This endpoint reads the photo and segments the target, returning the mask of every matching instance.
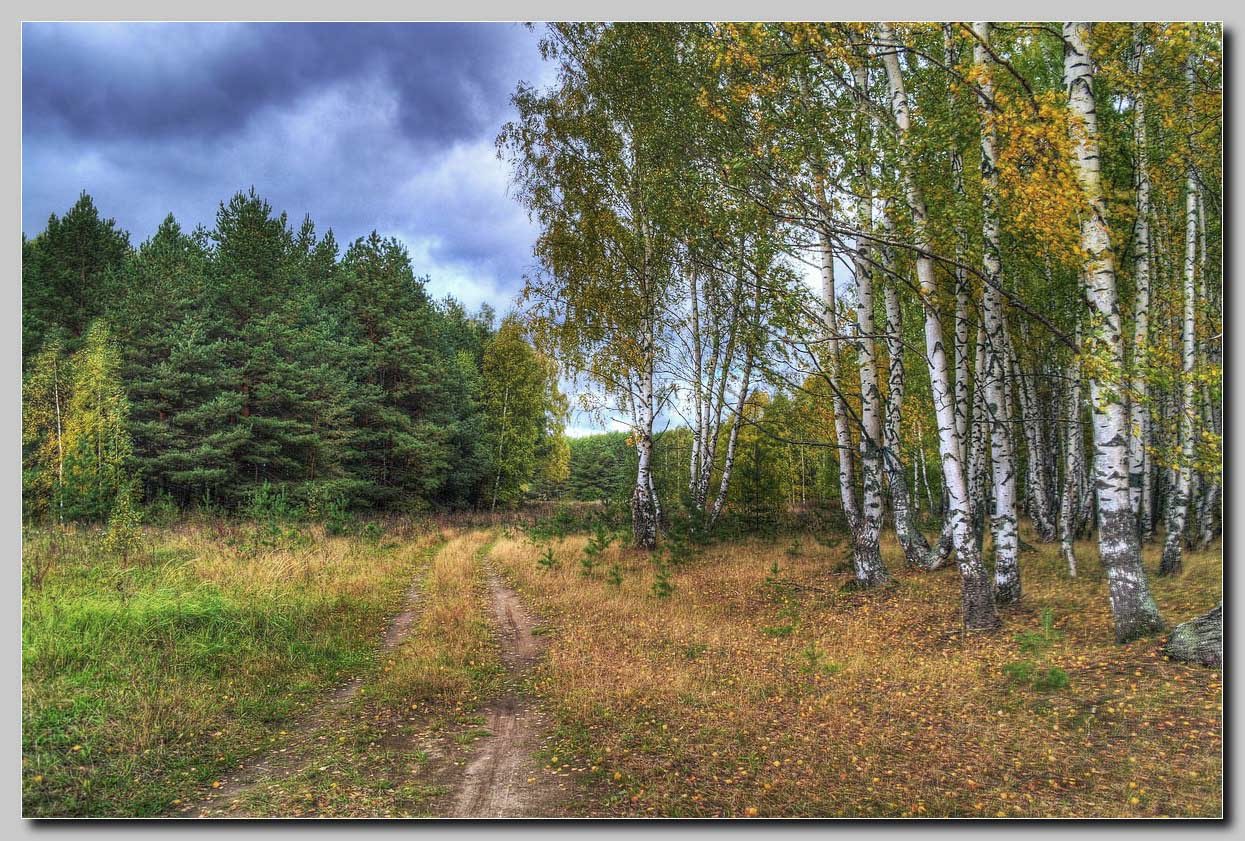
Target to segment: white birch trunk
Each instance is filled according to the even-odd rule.
[[[984,324],[979,321],[976,332],[974,369],[972,395],[972,411],[969,424],[967,475],[970,499],[974,501],[974,528],[979,547],[982,543],[984,532],[984,515],[992,500],[987,477],[987,464],[986,443],[989,425],[985,397],[985,378],[987,374],[986,349],[986,334]]]
[[[1001,291],[1002,273],[998,200],[998,174],[995,149],[996,137],[992,115],[994,92],[990,64],[986,49],[990,39],[990,24],[978,21],[972,26],[978,42],[974,49],[974,62],[979,82],[979,102],[982,115],[981,146],[983,245],[983,315],[987,340],[986,349],[985,403],[990,425],[991,465],[994,504],[992,518],[995,553],[995,599],[1003,605],[1021,599],[1022,589],[1018,559],[1019,547],[1015,495],[1016,473],[1012,447],[1010,401],[1006,400],[1002,349],[1005,341],[1004,328],[1005,318]]]
[[[1027,452],[1026,462],[1028,505],[1038,539],[1043,542],[1049,542],[1055,539],[1056,528],[1051,510],[1046,452],[1040,406],[1032,378],[1023,372],[1004,320],[1002,328],[1005,371],[1010,374],[1016,396],[1021,407],[1022,421],[1020,425]]]
[[[1144,92],[1140,85],[1143,62],[1142,24],[1136,22],[1133,26],[1134,72],[1138,78],[1138,90],[1135,101],[1133,119],[1136,144],[1137,176],[1134,279],[1136,288],[1134,307],[1134,331],[1130,391],[1129,485],[1132,504],[1139,517],[1139,533],[1143,538],[1149,534],[1148,513],[1150,509],[1147,447],[1149,440],[1148,382],[1145,371],[1149,340],[1148,312],[1150,303],[1151,268],[1150,261],[1150,186]]]
[[[889,578],[880,555],[879,541],[883,517],[881,454],[882,425],[881,410],[882,399],[878,385],[876,348],[874,338],[876,331],[873,315],[873,279],[868,257],[862,253],[867,246],[858,241],[855,251],[857,348],[862,397],[861,436],[862,494],[860,543],[855,559],[856,580],[859,585],[869,587],[883,582]]]
[[[948,509],[956,559],[961,576],[963,621],[967,629],[995,629],[1000,624],[993,600],[992,584],[973,537],[961,447],[957,434],[954,399],[940,322],[932,301],[936,285],[934,262],[928,251],[927,210],[922,191],[911,170],[911,155],[905,154],[901,174],[913,221],[918,281],[925,309],[925,339],[945,487],[950,502]],[[884,23],[879,25],[879,49],[885,65],[889,82],[892,108],[898,129],[902,152],[907,152],[910,129],[909,107],[898,57],[900,46],[889,26]]]
[[[691,311],[691,347],[693,367],[693,381],[692,385],[694,425],[690,454],[688,491],[692,506],[696,507],[700,473],[700,465],[701,439],[704,432],[703,414],[704,392],[703,338],[701,328],[699,308],[699,300],[700,292],[697,273],[694,269],[688,274]]]
[[[1098,363],[1090,380],[1090,397],[1093,416],[1095,483],[1097,500],[1099,552],[1106,575],[1117,640],[1123,642],[1161,631],[1164,627],[1143,569],[1128,485],[1128,423],[1118,387],[1104,381]],[[1064,80],[1073,119],[1071,133],[1075,158],[1073,162],[1084,199],[1081,223],[1081,246],[1086,255],[1085,268],[1086,294],[1090,310],[1090,337],[1095,355],[1101,356],[1107,370],[1122,371],[1124,360],[1114,265],[1101,180],[1100,159],[1093,89],[1093,69],[1086,42],[1088,24],[1068,21],[1063,28],[1065,47]]]
[[[861,528],[854,563],[857,586],[872,587],[889,580],[889,576],[881,558],[879,542],[884,513],[882,494],[882,399],[878,383],[878,365],[875,338],[873,270],[869,237],[873,235],[872,195],[867,163],[861,163],[855,179],[858,233],[852,255],[855,286],[856,345],[861,389],[861,473],[862,477]],[[867,73],[863,63],[853,66],[853,80],[859,96],[867,102]],[[857,119],[856,134],[861,153],[869,148],[871,139],[864,116]]]
[[[1199,518],[1200,526],[1199,548],[1206,549],[1221,529],[1222,469],[1212,471],[1204,476],[1206,490],[1203,497],[1203,503]],[[1200,298],[1204,303],[1206,316],[1212,325],[1217,323],[1215,319],[1217,297],[1211,298],[1211,287],[1206,278],[1210,268],[1207,259],[1206,213],[1203,194],[1199,187],[1197,194],[1199,241],[1199,261],[1201,268],[1199,275]],[[1204,381],[1200,390],[1203,423],[1217,436],[1222,436],[1221,415],[1219,408],[1211,398],[1209,387]],[[1216,355],[1211,352],[1214,342],[1203,350],[1207,363],[1217,363]],[[1205,332],[1209,334],[1214,332],[1213,328]]]
[[[638,547],[651,550],[656,547],[658,520],[652,479],[653,427],[654,420],[653,403],[653,377],[651,368],[641,375],[641,394],[638,400],[633,398],[634,410],[633,433],[637,455],[637,474],[631,502],[634,544]]]
[[[1189,506],[1194,448],[1194,418],[1197,408],[1194,402],[1194,373],[1196,358],[1196,331],[1195,292],[1196,288],[1198,220],[1197,195],[1199,188],[1193,166],[1188,164],[1186,180],[1186,221],[1183,299],[1181,397],[1179,408],[1179,433],[1181,448],[1175,492],[1170,507],[1159,575],[1174,575],[1181,572],[1187,515]],[[1187,69],[1190,85],[1192,81],[1192,64]]]
[[[883,283],[884,305],[886,315],[884,332],[888,359],[888,382],[883,429],[886,471],[889,484],[896,535],[904,551],[906,563],[911,566],[928,567],[931,557],[930,548],[915,519],[913,494],[917,486],[917,477],[915,460],[912,490],[908,486],[900,456],[901,440],[900,436],[905,377],[903,356],[902,315],[898,293],[890,273],[895,263],[889,247],[883,246],[883,262],[887,272]],[[883,213],[882,224],[889,240],[893,228],[888,214]]]
[[[833,393],[832,401],[838,460],[838,471],[841,502],[853,547],[853,554],[858,543],[861,524],[852,479],[854,471],[853,447],[851,439],[847,406],[842,396],[839,351],[840,326],[838,321],[833,270],[833,251],[831,242],[823,230],[818,232],[822,277],[822,294],[827,342],[827,373]]]
[[[1061,540],[1061,551],[1071,577],[1077,577],[1077,564],[1074,546],[1078,530],[1079,506],[1084,468],[1083,435],[1081,424],[1081,376],[1079,359],[1074,356],[1070,364],[1068,374],[1069,381],[1065,394],[1065,469],[1059,516]],[[1076,339],[1079,354],[1080,333],[1078,324]]]
[[[747,348],[744,366],[740,382],[738,400],[732,417],[726,454],[717,494],[708,515],[708,527],[712,528],[716,523],[726,503],[736,455],[738,436],[743,420],[751,383],[751,377],[757,350],[754,338],[748,338],[745,342]],[[762,281],[758,275],[755,279],[753,307],[753,319],[760,319]],[[737,331],[741,328],[737,323],[732,329]]]

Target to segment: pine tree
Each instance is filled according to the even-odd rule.
[[[63,217],[51,216],[44,231],[33,239],[23,241],[22,289],[23,357],[27,359],[39,351],[45,339],[52,334],[60,335],[68,350],[76,350],[92,319],[104,313],[107,302],[125,290],[118,288],[113,277],[130,250],[128,235],[117,227],[114,220],[101,218],[92,198],[84,191],[77,202]]]

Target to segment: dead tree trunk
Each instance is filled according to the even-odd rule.
[[[1174,659],[1215,667],[1222,667],[1222,602],[1205,614],[1176,626],[1164,648],[1164,653]]]

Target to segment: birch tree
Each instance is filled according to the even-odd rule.
[[[1032,374],[1024,371],[1010,333],[1004,320],[1000,336],[1004,369],[1021,410],[1019,427],[1026,446],[1026,479],[1028,510],[1039,540],[1045,543],[1055,539],[1056,528],[1051,508],[1051,494],[1048,479],[1049,475],[1048,456],[1043,428],[1042,412]]]
[[[27,516],[37,518],[54,513],[58,522],[64,522],[65,442],[65,419],[70,395],[71,371],[67,364],[61,342],[54,338],[45,342],[43,348],[33,358],[22,388],[22,413],[23,495]]]
[[[1005,341],[1003,300],[1000,288],[1002,281],[1002,264],[998,202],[998,175],[995,150],[996,140],[991,111],[994,98],[992,71],[987,54],[990,42],[990,23],[977,21],[972,27],[975,36],[974,61],[982,115],[981,150],[983,245],[983,315],[985,335],[985,405],[990,431],[993,510],[991,519],[995,551],[995,598],[1001,604],[1020,600],[1022,591],[1018,558],[1018,538],[1015,496],[1015,461],[1012,449],[1010,405],[1005,393],[1005,375],[1002,353]]]
[[[63,426],[63,444],[57,438],[58,458],[63,451],[63,472],[59,478],[66,517],[99,522],[106,520],[120,495],[130,493],[133,483],[132,465],[133,447],[128,428],[129,402],[120,375],[121,357],[106,320],[96,319],[86,330],[83,345],[70,360],[70,385]]]
[[[1085,257],[1084,272],[1086,297],[1089,307],[1088,344],[1095,363],[1088,379],[1093,422],[1095,490],[1097,495],[1099,555],[1106,574],[1117,640],[1123,642],[1161,631],[1164,627],[1141,564],[1140,548],[1129,498],[1128,473],[1128,429],[1124,403],[1118,386],[1110,381],[1111,373],[1123,370],[1123,350],[1114,264],[1101,180],[1101,167],[1093,86],[1094,69],[1087,47],[1088,25],[1070,21],[1063,26],[1064,50],[1064,82],[1068,100],[1074,168],[1083,197],[1080,226],[1081,247]]]
[[[673,243],[659,224],[663,198],[672,192],[673,171],[659,133],[661,104],[641,92],[658,86],[675,40],[658,27],[611,28],[598,24],[557,24],[543,46],[560,64],[558,85],[547,93],[521,85],[513,98],[521,117],[502,130],[498,147],[512,159],[520,197],[542,229],[535,248],[543,271],[528,280],[524,293],[536,331],[557,349],[564,366],[600,383],[611,409],[626,420],[637,455],[637,470],[631,498],[634,543],[642,548],[655,548],[662,513],[652,474],[654,422],[670,394],[669,385],[658,381],[673,263]]]
[[[884,332],[887,355],[887,388],[883,429],[883,441],[886,472],[896,535],[909,566],[928,568],[932,559],[930,546],[917,526],[915,504],[912,496],[916,488],[915,477],[911,488],[908,484],[900,455],[902,443],[901,438],[902,411],[905,389],[904,348],[902,312],[895,274],[896,263],[893,246],[884,243],[881,248],[883,272]],[[894,235],[888,208],[882,212],[881,225],[885,240],[889,241]]]
[[[1081,375],[1079,358],[1072,356],[1067,374],[1068,380],[1064,394],[1064,414],[1065,432],[1064,443],[1065,459],[1064,476],[1059,513],[1061,552],[1067,566],[1070,577],[1077,577],[1075,542],[1079,530],[1080,516],[1080,505],[1084,468],[1084,460],[1081,393]],[[1079,328],[1076,336],[1079,344]]]
[[[1144,24],[1133,24],[1133,73],[1137,83],[1134,98],[1133,119],[1136,162],[1136,218],[1134,230],[1134,259],[1133,276],[1135,288],[1130,398],[1129,479],[1131,504],[1138,515],[1139,532],[1144,538],[1149,532],[1149,512],[1151,505],[1151,475],[1146,447],[1149,441],[1150,422],[1148,385],[1145,370],[1149,333],[1149,319],[1151,272],[1150,251],[1150,184],[1144,86],[1140,83],[1144,66]]]
[[[826,363],[825,370],[832,394],[834,436],[838,458],[838,479],[842,508],[853,548],[853,563],[858,575],[866,566],[859,557],[863,546],[863,524],[853,482],[855,458],[848,407],[844,394],[841,370],[841,337],[843,333],[842,321],[839,315],[835,285],[833,245],[827,232],[820,227],[817,234],[821,279],[821,300],[823,309],[824,337]],[[822,201],[823,213],[828,214],[828,201]]]
[[[855,319],[856,347],[861,389],[861,471],[862,481],[860,546],[855,558],[857,582],[873,587],[889,577],[881,558],[879,542],[883,516],[882,489],[882,399],[878,383],[874,287],[874,269],[869,238],[873,235],[873,197],[869,174],[871,163],[864,153],[872,147],[872,141],[868,117],[863,113],[858,113],[854,132],[861,154],[858,158],[853,186],[855,197],[857,234],[852,254],[855,294]],[[868,101],[868,70],[863,61],[855,61],[852,68],[853,85],[861,101]]]
[[[934,262],[929,250],[928,214],[922,190],[912,171],[913,159],[905,153],[901,165],[901,180],[904,186],[912,219],[915,256],[919,288],[925,310],[925,339],[945,487],[950,502],[948,512],[956,559],[961,574],[963,619],[966,628],[976,630],[993,629],[1000,623],[993,602],[993,587],[972,533],[962,452],[957,433],[954,401],[940,321],[932,300],[936,290]],[[906,152],[911,130],[910,110],[899,60],[901,45],[888,24],[879,24],[879,49],[888,77],[892,110],[898,131],[901,153]]]
[[[1197,353],[1196,342],[1196,305],[1195,296],[1198,261],[1198,180],[1191,157],[1187,165],[1185,193],[1185,222],[1183,290],[1183,311],[1181,335],[1181,361],[1179,419],[1180,456],[1178,460],[1176,486],[1170,503],[1160,569],[1160,575],[1175,575],[1183,570],[1183,558],[1194,454],[1194,419],[1199,410],[1194,402],[1195,388],[1194,377]],[[1192,56],[1186,61],[1186,82],[1191,97],[1193,85]]]

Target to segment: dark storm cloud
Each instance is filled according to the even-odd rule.
[[[418,272],[430,275],[434,293],[452,292],[470,305],[486,301],[505,309],[530,262],[532,230],[521,209],[506,197],[507,166],[496,159],[492,138],[510,114],[509,96],[518,80],[536,81],[546,74],[535,47],[536,35],[514,24],[27,24],[23,30],[23,224],[28,235],[40,231],[49,213],[65,211],[84,188],[140,242],[170,210],[186,226],[212,224],[219,201],[251,186],[296,222],[309,213],[321,231],[331,226],[343,244],[374,229],[405,241]]]
[[[533,65],[530,38],[517,38],[514,26],[466,24],[29,24],[24,27],[23,112],[30,131],[62,130],[69,134],[103,139],[136,138],[152,141],[234,132],[267,108],[282,105],[311,91],[352,79],[367,79],[395,90],[402,133],[409,139],[445,143],[489,130],[505,110],[506,98],[523,70]]]

